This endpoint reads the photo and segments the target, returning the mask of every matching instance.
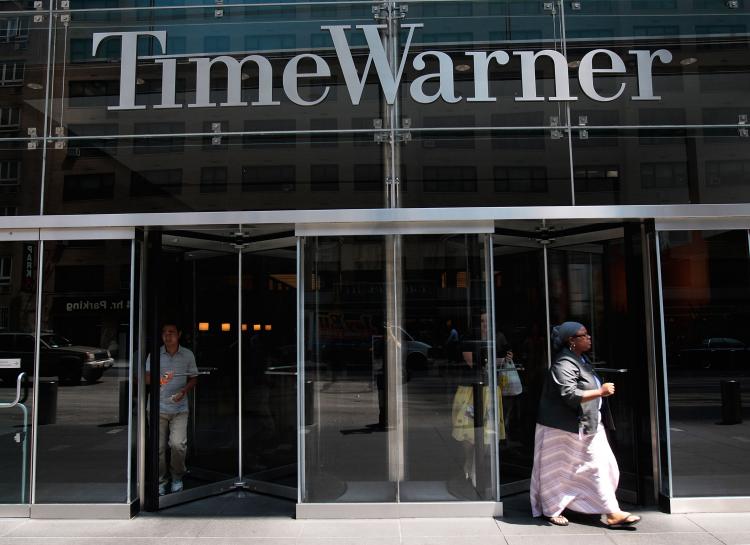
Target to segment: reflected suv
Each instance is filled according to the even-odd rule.
[[[108,368],[112,367],[114,361],[107,349],[75,345],[64,337],[51,333],[43,333],[40,338],[40,376],[57,376],[61,382],[79,383],[82,378],[91,383],[96,382]],[[25,371],[29,376],[33,375],[35,336],[30,333],[20,333],[0,332],[0,360],[5,360],[5,365],[0,366],[0,379],[7,383],[14,383],[20,371]],[[20,370],[8,367],[14,360],[20,360]]]

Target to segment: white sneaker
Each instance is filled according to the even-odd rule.
[[[164,496],[166,493],[166,483],[161,483],[163,484],[159,484],[159,496]]]
[[[179,492],[183,490],[183,481],[181,480],[173,480],[171,484],[171,492],[174,493]]]

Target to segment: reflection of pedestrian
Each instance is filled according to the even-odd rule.
[[[576,322],[566,322],[553,329],[553,344],[557,355],[544,383],[536,428],[534,462],[531,480],[530,496],[533,516],[538,517],[544,515],[552,524],[564,526],[569,522],[561,513],[566,509],[591,514],[605,514],[609,527],[619,527],[637,523],[641,518],[621,510],[615,494],[619,479],[617,462],[607,440],[605,426],[611,427],[611,414],[605,399],[615,393],[614,383],[602,383],[585,355],[592,347],[591,337],[583,325]]]
[[[502,399],[503,416],[506,432],[506,438],[508,435],[508,430],[511,424],[511,420],[518,410],[518,404],[520,394],[524,391],[521,380],[513,358],[513,351],[509,345],[504,350],[504,356],[497,359],[498,385],[501,391]]]
[[[183,488],[183,477],[186,472],[185,459],[187,448],[187,434],[188,414],[187,393],[196,386],[198,372],[193,352],[179,344],[181,332],[174,323],[165,323],[162,328],[162,337],[163,345],[160,350],[159,367],[160,371],[159,422],[159,494],[163,496],[166,492],[167,477],[166,446],[170,446],[170,457],[169,472],[171,476],[171,492],[180,492]],[[151,383],[149,354],[146,363],[146,385]]]
[[[447,361],[456,362],[461,361],[459,346],[460,340],[458,332],[451,319],[446,320],[446,329],[449,331],[445,343],[445,350]]]
[[[453,399],[452,414],[452,437],[462,443],[464,456],[463,469],[465,479],[471,479],[476,485],[475,448],[475,435],[474,421],[475,417],[474,384],[480,382],[484,383],[482,390],[482,400],[484,429],[482,431],[483,442],[485,446],[491,442],[493,435],[490,391],[488,385],[488,366],[487,317],[486,313],[482,313],[480,317],[481,322],[480,341],[465,341],[461,347],[462,359],[462,364],[459,368],[459,383]],[[500,440],[505,438],[504,422],[497,423],[497,435]],[[497,399],[498,407],[498,417],[502,421],[502,402],[498,391]]]

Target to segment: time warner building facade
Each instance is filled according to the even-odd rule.
[[[549,327],[568,319],[584,322],[593,338],[592,358],[603,378],[618,385],[611,405],[616,426],[609,438],[622,472],[617,496],[628,503],[677,512],[750,510],[750,396],[750,3],[746,0],[422,0],[392,1],[9,0],[0,8],[0,517],[122,518],[240,489],[290,499],[299,517],[501,516],[504,498],[529,492],[538,399],[551,358]],[[185,488],[159,496],[159,412],[150,410],[161,386],[146,379],[146,357],[160,351],[162,325],[175,324],[198,366],[197,386],[188,396]]]

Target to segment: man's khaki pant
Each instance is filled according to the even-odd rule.
[[[169,472],[173,481],[177,480],[181,480],[186,471],[185,460],[187,448],[187,434],[188,412],[182,412],[173,414],[160,413],[159,440],[159,485],[167,483],[166,450],[167,443],[170,448],[170,461]]]

